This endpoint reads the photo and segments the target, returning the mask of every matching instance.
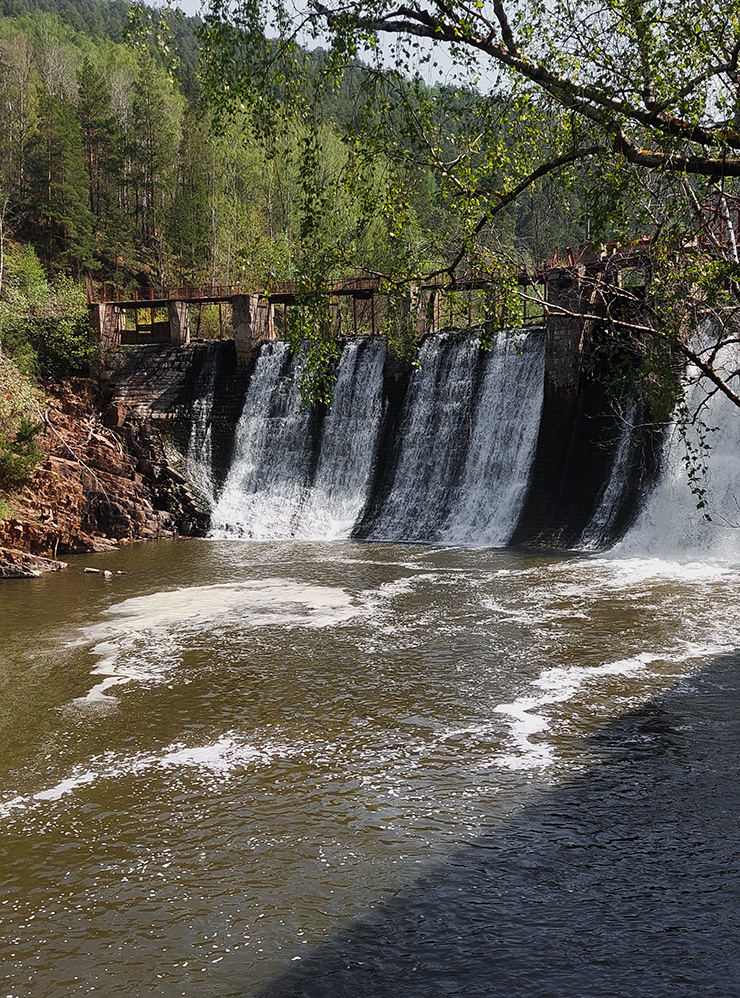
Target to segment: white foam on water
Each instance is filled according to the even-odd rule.
[[[95,703],[110,702],[107,692],[113,687],[134,681],[145,682],[163,681],[180,660],[184,643],[189,636],[210,631],[214,626],[263,627],[270,626],[313,629],[337,626],[362,613],[362,609],[344,589],[304,584],[287,579],[271,578],[176,589],[128,599],[107,609],[105,621],[84,629],[73,644],[77,646],[92,643],[91,651],[99,658],[90,675],[105,677],[77,702]],[[151,653],[154,643],[158,653]]]
[[[584,687],[606,677],[628,677],[643,673],[652,665],[669,661],[673,662],[700,659],[719,650],[715,646],[683,642],[669,653],[642,652],[631,657],[590,667],[574,666],[551,667],[545,670],[530,684],[544,692],[522,696],[511,702],[500,704],[493,708],[494,712],[506,716],[509,724],[509,742],[513,749],[494,760],[494,764],[509,769],[541,769],[552,765],[557,759],[556,746],[545,739],[534,737],[547,733],[553,726],[545,708],[574,700]]]
[[[233,735],[225,735],[212,743],[201,746],[173,746],[151,764],[161,768],[191,767],[227,777],[237,770],[256,763],[266,765],[278,755],[282,756],[286,755],[286,750],[267,749],[241,743]]]
[[[591,618],[598,606],[616,599],[631,608],[638,608],[644,600],[653,617],[657,608],[665,603],[667,612],[676,618],[675,628],[655,647],[618,660],[583,666],[567,665],[545,668],[521,694],[495,707],[494,712],[507,718],[511,751],[492,763],[514,769],[543,768],[556,761],[556,745],[546,737],[554,724],[562,722],[562,713],[549,709],[581,696],[585,688],[610,677],[637,676],[647,671],[672,682],[677,669],[692,669],[719,655],[736,650],[740,645],[740,618],[717,612],[717,605],[726,605],[728,596],[735,590],[740,600],[740,575],[727,565],[690,560],[664,559],[656,556],[623,558],[604,556],[554,563],[549,571],[551,581],[529,590],[515,592],[516,602],[511,611],[494,600],[482,600],[482,604],[506,620],[530,626],[540,626],[558,618],[574,616],[573,607],[579,607],[579,616]],[[644,696],[639,683],[637,694],[627,683],[622,691],[610,689],[608,702],[629,703]],[[567,602],[567,610],[558,605],[561,599]]]
[[[496,599],[482,599],[480,605],[499,619],[529,627],[534,627],[558,619],[588,619],[589,615],[582,610],[572,607],[560,609],[556,608],[548,608],[538,605],[536,611],[529,607],[518,609],[506,606]]]
[[[600,581],[602,587],[615,590],[651,580],[673,580],[690,584],[700,582],[721,581],[736,573],[729,564],[712,561],[688,560],[683,562],[679,560],[669,558],[632,556],[627,558],[619,554],[619,547],[610,552],[586,564],[608,568],[610,572],[604,574]]]
[[[41,791],[33,795],[32,799],[36,801],[55,801],[83,786],[87,786],[94,782],[97,778],[96,774],[92,772],[83,772],[79,774],[65,779],[47,790]],[[15,801],[23,801],[23,798],[15,798]]]
[[[121,756],[111,752],[92,760],[85,766],[76,767],[73,772],[49,787],[31,794],[16,796],[0,804],[0,817],[6,818],[16,814],[24,814],[45,803],[57,801],[93,784],[148,773],[177,770],[194,770],[208,780],[208,784],[212,789],[214,779],[228,780],[241,771],[269,765],[275,760],[302,753],[303,748],[269,743],[259,746],[241,741],[234,733],[226,733],[212,742],[201,745],[191,746],[178,742],[172,743],[158,752]]]

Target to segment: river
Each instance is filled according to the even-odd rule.
[[[740,824],[738,811],[740,576],[731,564],[611,555],[534,555],[515,551],[373,543],[208,540],[155,543],[75,558],[66,573],[5,585],[2,592],[0,778],[2,893],[0,901],[0,996],[62,998],[73,995],[250,996],[605,996],[728,996],[740,992]]]

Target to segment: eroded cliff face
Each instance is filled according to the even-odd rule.
[[[161,436],[145,417],[125,418],[113,427],[105,425],[104,408],[109,402],[97,381],[79,379],[50,389],[42,415],[44,430],[39,442],[45,455],[26,487],[12,497],[0,526],[0,577],[28,576],[61,566],[33,559],[54,559],[69,553],[106,550],[118,544],[163,537],[200,534],[205,530],[206,518],[186,484],[169,465]]]

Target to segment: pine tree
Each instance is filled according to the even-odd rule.
[[[43,124],[31,142],[28,160],[28,235],[37,247],[44,263],[52,270],[79,273],[92,266],[94,246],[94,217],[89,206],[88,173],[82,134],[73,106],[44,87],[39,94],[39,117]]]
[[[95,219],[95,239],[97,255],[113,268],[130,263],[134,257],[132,223],[122,205],[122,196],[126,181],[125,176],[124,131],[113,112],[111,88],[105,77],[87,56],[77,71],[78,94],[76,107],[84,144],[85,158],[88,176],[89,207]]]
[[[177,253],[178,281],[200,280],[204,277],[212,256],[213,228],[211,215],[214,205],[213,177],[215,156],[214,141],[208,130],[208,126],[193,115],[185,115],[180,147],[177,185],[168,216],[167,234],[168,240]]]
[[[105,182],[104,165],[114,128],[114,121],[111,109],[111,97],[110,88],[102,75],[95,67],[89,58],[85,58],[77,73],[78,94],[77,103],[77,112],[84,142],[89,181],[89,206],[94,215],[100,218]]]
[[[33,62],[33,48],[27,35],[20,32],[14,32],[0,40],[0,108],[2,112],[3,127],[0,131],[0,166],[3,189],[15,199],[22,200],[25,194],[25,168],[28,143],[32,128],[36,77]]]
[[[164,240],[164,227],[167,203],[174,196],[182,104],[181,98],[175,93],[170,79],[158,69],[150,56],[143,52],[139,59],[138,73],[133,86],[132,116],[131,179],[134,185],[138,234],[141,247],[152,255],[161,279],[166,266]]]

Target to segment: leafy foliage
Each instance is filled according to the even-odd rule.
[[[341,353],[341,349],[334,328],[334,320],[329,299],[325,295],[307,293],[300,305],[291,309],[289,315],[288,340],[299,359],[298,370],[298,386],[304,400],[308,403],[331,404],[335,379]]]
[[[20,418],[16,431],[10,439],[0,435],[0,488],[9,491],[19,488],[27,482],[43,455],[36,440],[43,428],[43,424],[35,423],[26,416]]]
[[[86,303],[82,291],[72,278],[62,275],[48,280],[32,248],[25,246],[17,248],[10,256],[3,298],[0,302],[0,342],[4,351],[11,356],[22,371],[48,379],[86,373],[95,348],[90,339]]]
[[[382,164],[382,178],[356,201],[367,232],[383,220],[387,253],[376,269],[396,288],[434,277],[447,279],[452,293],[457,279],[485,273],[492,282],[489,330],[504,328],[521,320],[521,284],[533,286],[532,272],[569,225],[572,246],[584,235],[598,255],[606,241],[613,244],[603,256],[638,255],[638,284],[619,286],[618,267],[611,267],[610,291],[594,286],[590,321],[598,320],[603,356],[618,361],[613,378],[638,377],[657,415],[665,416],[680,399],[680,370],[689,360],[716,388],[740,405],[732,384],[738,365],[719,371],[716,363],[725,343],[734,339],[739,307],[737,227],[740,205],[740,101],[737,85],[740,32],[740,0],[717,6],[668,0],[494,0],[473,4],[444,0],[399,6],[388,0],[359,0],[351,5],[314,1],[292,8],[266,0],[211,0],[205,16],[205,78],[210,99],[221,117],[246,106],[261,137],[271,137],[289,121],[311,130],[330,120],[333,99],[354,71],[364,78],[352,115],[343,122],[342,137],[356,164]],[[427,67],[455,66],[457,86],[427,86],[420,77]],[[315,66],[296,42],[310,35],[329,40],[328,57]],[[696,347],[693,337],[711,323],[711,339]],[[277,30],[278,38],[266,38],[268,24]],[[307,185],[314,174],[310,170],[298,180]]]

